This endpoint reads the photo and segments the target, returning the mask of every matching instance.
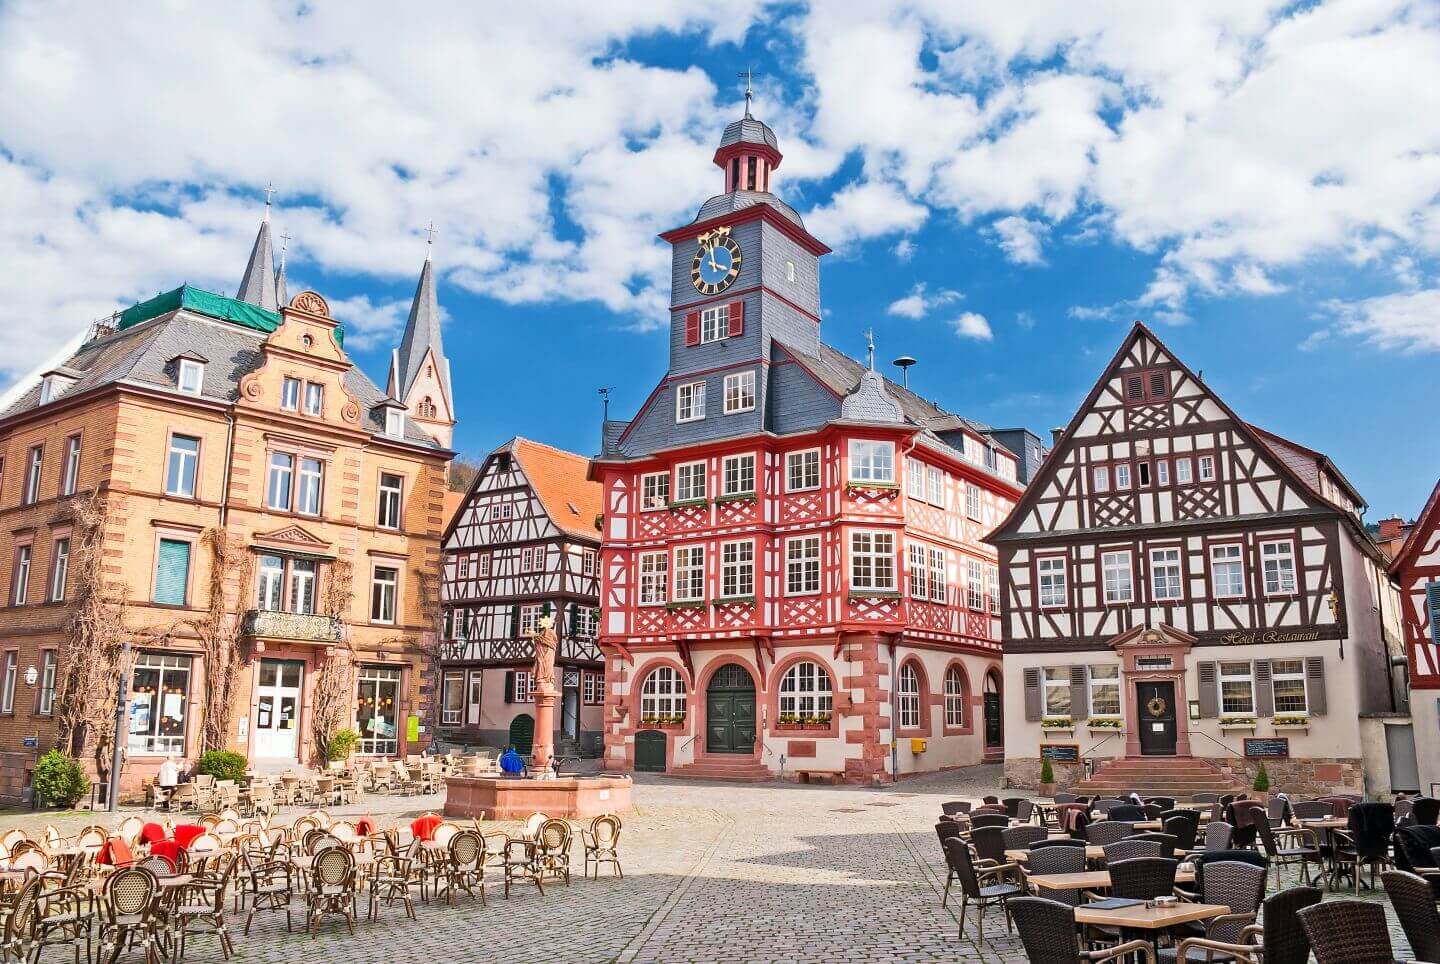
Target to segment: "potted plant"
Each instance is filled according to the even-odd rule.
[[[1053,797],[1055,792],[1055,785],[1052,761],[1046,756],[1041,763],[1039,782],[1039,793],[1045,797]]]
[[[32,773],[32,784],[41,806],[68,808],[76,806],[90,791],[90,782],[79,762],[58,750],[52,749],[39,758]]]
[[[324,747],[324,755],[330,769],[342,769],[348,759],[359,745],[360,739],[359,733],[349,728],[343,728],[334,732],[326,739]]]
[[[1263,761],[1260,764],[1252,786],[1255,798],[1263,802],[1268,801],[1271,784],[1267,769]]]
[[[1272,725],[1276,730],[1289,729],[1308,729],[1310,718],[1307,714],[1294,713],[1277,715],[1272,718]]]
[[[1256,728],[1256,719],[1252,716],[1234,716],[1221,718],[1220,725],[1222,730],[1232,730],[1248,729],[1252,731]]]

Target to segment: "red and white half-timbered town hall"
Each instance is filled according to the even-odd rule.
[[[885,379],[865,367],[820,340],[819,258],[829,250],[770,189],[781,155],[773,132],[748,113],[725,131],[713,161],[724,173],[724,192],[704,202],[693,222],[662,235],[674,248],[669,372],[629,422],[608,422],[590,475],[603,485],[600,645],[606,656],[605,763],[611,769],[659,770],[699,776],[822,778],[864,783],[1000,758],[1002,749],[1000,644],[995,553],[983,540],[1021,495],[1022,463],[987,427],[948,412]]]
[[[1411,525],[1390,565],[1390,572],[1399,587],[1407,663],[1410,678],[1410,711],[1413,721],[1419,788],[1430,795],[1440,792],[1440,483],[1437,483],[1418,518]]]

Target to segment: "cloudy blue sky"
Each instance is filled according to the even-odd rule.
[[[347,324],[359,362],[380,380],[424,255],[424,225],[433,220],[464,452],[480,452],[517,433],[588,453],[596,447],[599,385],[615,386],[615,414],[631,414],[663,372],[668,258],[655,233],[686,221],[722,181],[709,159],[723,125],[739,115],[742,67],[759,70],[756,113],[777,129],[785,156],[776,188],[836,250],[824,266],[825,338],[855,355],[873,325],[884,357],[915,354],[914,386],[952,409],[994,424],[1046,430],[1066,421],[1133,319],[1144,318],[1246,418],[1332,455],[1372,503],[1370,517],[1415,513],[1440,472],[1433,418],[1440,395],[1440,4],[1373,0],[1302,3],[1229,2],[829,3],[511,3],[492,11],[434,0],[402,12],[386,3],[80,5],[7,1],[0,9],[0,385],[24,375],[93,318],[185,281],[228,292],[236,288],[269,181],[277,186],[274,226],[290,235],[290,288],[317,287]]]

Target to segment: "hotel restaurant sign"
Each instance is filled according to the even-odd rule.
[[[1228,645],[1242,645],[1260,643],[1299,642],[1316,641],[1322,637],[1318,630],[1291,631],[1275,630],[1260,631],[1234,632],[1225,634],[1219,637],[1219,641]]]

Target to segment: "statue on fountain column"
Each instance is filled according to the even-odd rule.
[[[555,693],[555,662],[558,646],[558,640],[555,630],[555,616],[546,614],[540,621],[538,631],[532,634],[535,657],[534,666],[535,687],[539,691]]]

